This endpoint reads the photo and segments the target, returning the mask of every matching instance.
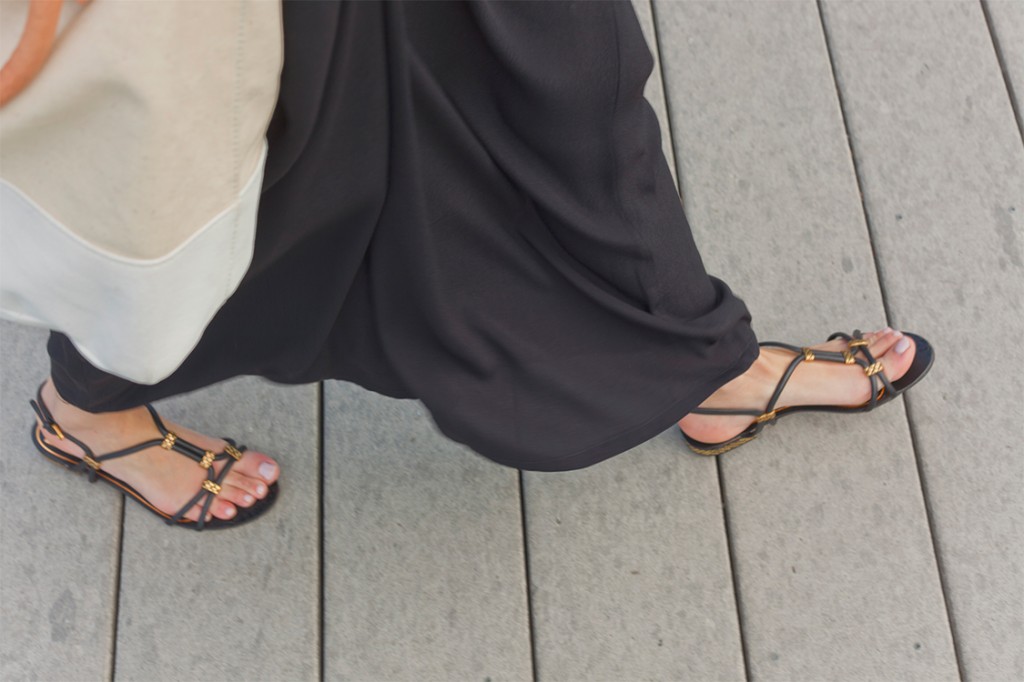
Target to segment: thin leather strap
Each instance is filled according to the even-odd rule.
[[[202,502],[202,506],[196,522],[198,530],[202,530],[206,524],[206,518],[214,499],[218,495],[203,487],[189,500],[171,517],[166,522],[169,526],[179,522],[192,507]],[[236,460],[225,453],[221,453],[218,457],[222,455],[228,457],[228,461],[220,472],[215,477],[213,466],[208,471],[206,480],[221,486],[227,474]],[[246,450],[245,446],[240,446],[238,451],[242,452]]]
[[[88,445],[71,434],[64,432],[54,418],[42,397],[43,382],[37,390],[36,400],[29,400],[30,405],[40,420],[45,430],[63,440],[67,440],[82,449],[84,455],[75,466],[76,470],[87,473],[89,482],[95,482],[98,478],[99,459]],[[90,466],[90,462],[95,464]]]
[[[778,348],[792,352],[796,355],[789,364],[777,384],[764,410],[717,408],[694,408],[691,413],[713,415],[751,416],[757,418],[756,422],[741,435],[755,435],[761,431],[765,424],[773,421],[776,406],[787,384],[796,369],[801,363],[820,360],[846,364],[856,364],[864,370],[870,384],[869,410],[877,406],[879,397],[883,393],[879,384],[888,392],[895,392],[893,386],[883,370],[869,371],[872,367],[880,367],[868,348],[860,330],[854,330],[852,335],[837,331],[828,337],[829,341],[839,338],[856,347],[850,356],[840,352],[808,349],[785,343],[769,341],[758,344],[762,347]],[[865,357],[853,357],[855,352],[859,352]]]

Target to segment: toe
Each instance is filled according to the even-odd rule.
[[[258,479],[268,485],[274,483],[280,475],[280,467],[272,458],[262,453],[251,451],[246,451],[242,459],[234,466],[232,471],[253,479]]]
[[[268,491],[268,486],[263,479],[250,477],[232,469],[225,478],[225,483],[238,488],[244,493],[252,496],[257,499],[261,499],[265,497]]]
[[[239,507],[249,507],[256,503],[257,497],[254,493],[250,492],[243,488],[225,483],[222,487],[219,499],[228,501]]]
[[[237,513],[237,509],[235,505],[229,502],[219,495],[218,497],[211,506],[210,511],[214,517],[227,520],[233,518]]]
[[[868,349],[872,355],[878,358],[888,352],[890,348],[897,343],[902,334],[899,332],[887,328],[873,336],[869,340]]]
[[[900,335],[879,359],[883,364],[884,370],[890,381],[896,381],[904,375],[912,363],[916,348],[912,338],[906,335]]]
[[[227,520],[233,518],[237,513],[237,509],[235,505],[219,495],[211,504],[206,516],[207,523],[214,518],[218,518]],[[184,517],[196,522],[198,520],[204,503],[194,505]]]

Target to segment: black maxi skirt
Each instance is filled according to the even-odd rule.
[[[93,412],[125,409],[244,374],[285,383],[305,383],[329,378],[347,380],[388,396],[421,399],[443,433],[501,464],[532,470],[567,470],[588,466],[639,444],[664,430],[753,362],[759,352],[746,307],[723,282],[706,275],[660,146],[659,124],[641,92],[654,63],[630,3],[285,2],[285,58],[278,104],[268,133],[269,153],[260,203],[254,259],[240,287],[214,318],[198,345],[175,374],[155,385],[136,385],[91,367],[64,335],[54,333],[48,345],[56,387],[68,401]]]

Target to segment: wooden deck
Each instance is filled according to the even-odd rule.
[[[0,329],[3,446],[0,458],[0,678],[6,680],[529,680],[1018,681],[1024,678],[1024,356],[1024,136],[1024,0],[904,0],[666,1],[635,3],[658,63],[648,94],[664,123],[665,146],[707,267],[747,300],[759,336],[811,343],[838,329],[890,325],[919,332],[934,341],[938,361],[927,381],[894,406],[856,418],[815,414],[720,459],[690,456],[672,431],[589,470],[560,474],[523,473],[498,466],[440,437],[418,403],[388,400],[341,382],[288,388],[244,378],[162,404],[169,417],[203,430],[234,434],[281,459],[285,473],[279,506],[260,522],[224,534],[168,531],[143,509],[46,463],[30,446],[28,398],[46,371],[44,333],[4,323]]]

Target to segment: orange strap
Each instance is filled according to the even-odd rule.
[[[30,0],[29,14],[23,31],[15,50],[0,71],[0,108],[24,89],[40,71],[51,53],[57,30],[58,22],[63,2],[59,0]],[[90,0],[77,0],[81,4],[86,4]]]

